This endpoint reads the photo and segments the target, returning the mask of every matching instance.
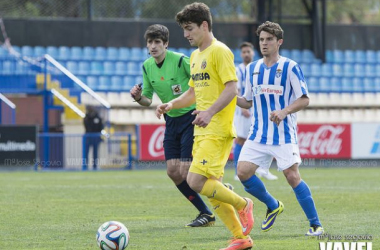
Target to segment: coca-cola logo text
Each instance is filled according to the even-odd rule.
[[[164,155],[163,143],[165,131],[165,127],[164,126],[160,126],[154,131],[149,141],[149,145],[148,148],[149,154],[153,157],[159,157],[163,155]]]

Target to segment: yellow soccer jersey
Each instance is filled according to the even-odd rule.
[[[234,63],[234,55],[226,45],[214,39],[211,45],[201,52],[197,49],[191,54],[190,61],[190,70],[191,76],[189,82],[189,86],[193,87],[195,91],[196,101],[196,109],[200,111],[205,111],[215,103],[225,88],[224,84],[230,81],[237,81],[236,71]],[[212,117],[211,121],[206,128],[195,126],[194,133],[195,136],[208,134],[217,135],[223,137],[236,137],[236,132],[233,124],[234,114],[236,106],[236,96],[226,107]]]

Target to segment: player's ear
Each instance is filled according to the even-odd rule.
[[[283,39],[279,39],[278,42],[279,45],[281,46],[283,42]]]

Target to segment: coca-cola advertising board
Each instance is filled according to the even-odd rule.
[[[339,158],[346,159],[351,158],[351,124],[300,124],[298,127],[298,142],[300,150],[300,153],[303,158]]]
[[[152,161],[165,160],[164,153],[163,143],[165,130],[165,125],[149,125],[141,124],[140,129],[139,135],[140,134],[139,144],[140,160]]]

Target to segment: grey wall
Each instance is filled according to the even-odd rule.
[[[11,39],[11,43],[18,46],[27,45],[34,46],[38,45],[43,46],[86,46],[145,47],[143,36],[146,28],[153,23],[160,23],[167,26],[170,31],[170,47],[190,47],[187,41],[183,36],[182,30],[175,22],[161,21],[154,22],[150,21],[91,21],[91,22],[79,20],[16,20],[8,19],[4,21],[8,35]],[[380,26],[369,26],[329,25],[327,28],[327,34],[326,45],[327,49],[380,50]],[[215,37],[222,41],[232,48],[237,48],[242,41],[253,41],[257,47],[257,38],[255,34],[256,25],[252,23],[215,23],[213,29]],[[282,48],[291,49],[310,49],[312,45],[312,41],[310,25],[284,24],[282,26],[285,32],[284,43]]]

